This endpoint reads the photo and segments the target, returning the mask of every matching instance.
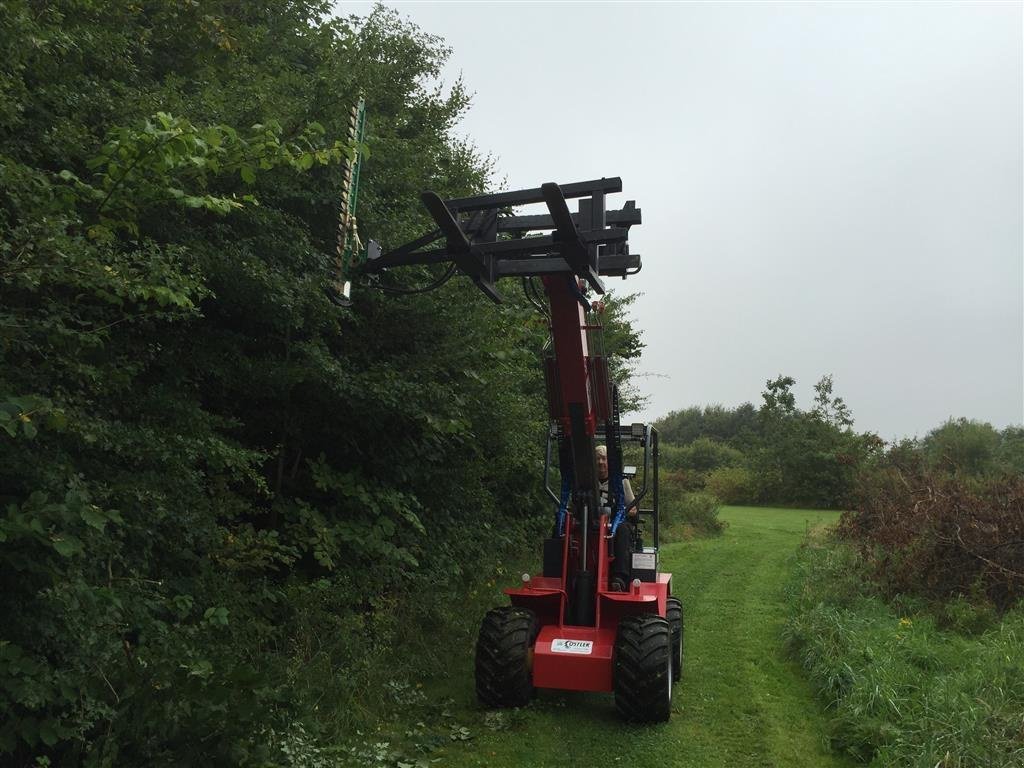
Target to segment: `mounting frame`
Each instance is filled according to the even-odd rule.
[[[551,182],[536,188],[443,200],[433,191],[422,192],[421,200],[438,228],[385,254],[376,243],[371,243],[363,270],[375,274],[394,267],[451,262],[496,303],[503,301],[495,285],[501,277],[524,277],[571,273],[584,280],[598,295],[607,291],[601,277],[624,277],[641,270],[641,256],[629,253],[628,236],[630,227],[642,223],[641,211],[632,200],[619,210],[606,210],[606,195],[622,191],[622,178],[614,177],[561,185]],[[506,215],[512,207],[544,202],[549,210],[547,215]],[[569,199],[579,199],[578,211],[572,214],[567,204]],[[444,246],[422,250],[442,239]]]

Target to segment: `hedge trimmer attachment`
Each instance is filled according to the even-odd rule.
[[[367,259],[367,249],[380,250],[372,239],[365,249],[359,236],[356,215],[359,193],[360,172],[365,148],[363,144],[366,118],[364,98],[360,98],[351,111],[349,120],[348,143],[356,148],[351,159],[344,164],[336,244],[336,272],[328,293],[336,305],[351,306],[351,273],[359,264]]]

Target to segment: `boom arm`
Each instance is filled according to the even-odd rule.
[[[588,339],[600,326],[588,324],[587,314],[591,307],[583,292],[585,285],[602,295],[606,291],[602,277],[634,275],[641,267],[640,256],[629,252],[628,235],[631,226],[641,224],[641,212],[631,200],[620,210],[606,210],[605,195],[622,190],[620,178],[605,178],[560,186],[549,182],[538,188],[446,200],[429,191],[420,196],[437,229],[386,254],[372,243],[363,270],[372,274],[407,265],[449,263],[451,268],[469,277],[491,301],[502,302],[496,283],[503,277],[541,277],[549,305],[554,356],[545,361],[549,413],[558,428],[560,465],[563,481],[556,522],[556,533],[563,533],[569,498],[579,523],[573,528],[580,537],[575,585],[576,605],[584,607],[593,588],[590,558],[599,551],[589,537],[599,507],[599,481],[594,448],[599,422],[604,424],[606,433],[618,437],[617,394],[609,379],[607,360],[589,348]],[[612,526],[614,532],[625,516],[621,471],[621,448],[618,440],[609,440],[610,489],[616,505]],[[544,202],[549,214],[528,216],[500,215],[511,207]],[[579,199],[578,212],[569,211],[568,199]],[[577,623],[589,624],[585,613],[577,613]]]
[[[573,496],[593,509],[597,502],[598,484],[593,448],[597,422],[611,417],[611,390],[604,361],[593,358],[588,351],[586,310],[590,308],[582,292],[581,281],[601,295],[606,291],[601,277],[634,275],[641,267],[640,256],[628,253],[628,228],[641,223],[641,212],[631,200],[620,210],[606,210],[606,195],[622,190],[621,178],[613,177],[562,185],[547,183],[538,188],[444,200],[431,191],[420,196],[437,229],[386,254],[371,246],[364,270],[371,274],[406,265],[451,262],[496,303],[502,300],[495,283],[506,276],[542,276],[550,308],[552,338],[554,343],[554,370],[549,372],[549,410],[569,442],[574,479]],[[544,202],[549,215],[519,216],[498,216],[509,207]],[[578,212],[569,211],[568,199],[579,199]],[[426,249],[442,239],[443,246]],[[530,232],[550,232],[527,238]]]

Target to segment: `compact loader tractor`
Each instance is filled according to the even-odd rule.
[[[670,718],[672,690],[682,668],[683,609],[672,593],[671,574],[658,571],[658,433],[651,425],[620,425],[617,393],[603,349],[599,302],[587,300],[586,292],[605,293],[603,278],[633,275],[642,267],[639,255],[628,253],[629,227],[641,224],[641,212],[631,200],[621,210],[606,210],[605,195],[622,191],[620,178],[603,179],[446,200],[429,191],[420,196],[437,229],[386,254],[370,241],[361,270],[371,274],[404,266],[447,263],[449,267],[437,281],[416,291],[434,288],[458,272],[467,276],[494,302],[502,301],[496,285],[501,278],[520,277],[526,294],[549,319],[551,339],[544,365],[550,421],[544,482],[555,509],[551,536],[544,541],[541,573],[524,575],[521,585],[504,590],[512,605],[492,609],[483,620],[476,648],[476,692],[483,705],[498,707],[524,706],[537,689],[613,692],[618,711],[627,719],[650,723]],[[628,503],[624,488],[623,443],[636,443],[642,450],[643,471],[636,496]],[[607,488],[603,490],[594,451],[601,441],[607,446],[608,468]],[[338,258],[350,259],[351,249],[344,209]],[[547,214],[510,215],[514,207],[545,203]],[[549,486],[555,456],[561,481],[558,493]],[[339,301],[347,301],[350,286],[341,274],[338,284]],[[631,540],[625,550],[611,543],[624,534]],[[570,212],[567,200],[579,200],[577,212]],[[616,564],[614,551],[632,562]],[[612,573],[629,575],[626,581],[612,580]]]

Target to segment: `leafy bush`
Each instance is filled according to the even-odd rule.
[[[738,465],[743,459],[743,454],[738,450],[716,440],[702,437],[687,445],[663,444],[660,451],[660,460],[662,469],[661,482],[683,488],[688,491],[699,491],[704,489],[708,474],[719,467]]]
[[[676,457],[670,457],[670,463],[664,462],[666,450],[662,448],[662,466],[660,474],[660,482],[663,487],[672,487],[689,491],[695,491],[702,490],[704,486],[705,476],[698,472],[681,468],[673,468],[671,461]],[[686,449],[676,446],[666,446],[670,454],[677,451]]]
[[[766,383],[761,409],[755,410],[749,403],[732,410],[716,406],[679,410],[657,422],[664,438],[663,465],[679,474],[678,480],[688,491],[707,490],[732,503],[753,503],[818,508],[845,509],[852,503],[859,469],[884,445],[876,435],[853,432],[851,412],[841,397],[834,396],[831,376],[824,376],[815,386],[815,400],[810,410],[799,410],[792,390],[796,380],[782,375]],[[715,488],[708,487],[708,479],[715,474]],[[737,471],[719,472],[721,468],[733,468]]]
[[[677,458],[681,468],[703,473],[709,472],[724,466],[735,466],[742,461],[743,455],[740,451],[711,438],[701,437],[684,447]]]
[[[705,489],[726,504],[744,504],[755,503],[758,499],[758,491],[756,479],[747,468],[739,466],[718,467],[708,474],[705,480]]]
[[[697,532],[707,534],[719,534],[725,526],[719,519],[718,515],[721,504],[719,500],[710,494],[703,492],[690,492],[677,485],[662,481],[660,495],[661,512],[660,531],[663,541],[668,542],[677,541],[687,537],[689,532]]]
[[[788,643],[832,711],[832,746],[874,766],[919,768],[984,766],[1011,768],[1024,762],[1024,733],[1020,728],[1024,706],[1024,607],[1013,610],[996,622],[991,608],[969,608],[961,601],[940,609],[940,614],[955,615],[971,626],[972,635],[962,634],[947,622],[945,631],[923,602],[901,599],[890,605],[876,594],[863,562],[853,548],[827,541],[825,546],[805,546],[798,557],[798,575],[791,586],[793,612],[786,629]]]
[[[928,433],[921,442],[920,448],[929,467],[942,472],[978,477],[1003,473],[1024,473],[1023,429],[1010,427],[1000,433],[991,424],[964,418],[952,419]]]
[[[720,533],[724,527],[718,516],[721,505],[720,500],[710,493],[692,493],[685,496],[677,515],[676,519],[703,531],[711,533]]]
[[[703,407],[696,406],[672,412],[655,422],[661,436],[662,440],[682,445],[688,444],[702,437],[710,438],[736,446],[740,446],[751,440],[759,432],[759,423],[756,409],[748,402],[737,407],[731,408],[716,404]]]

